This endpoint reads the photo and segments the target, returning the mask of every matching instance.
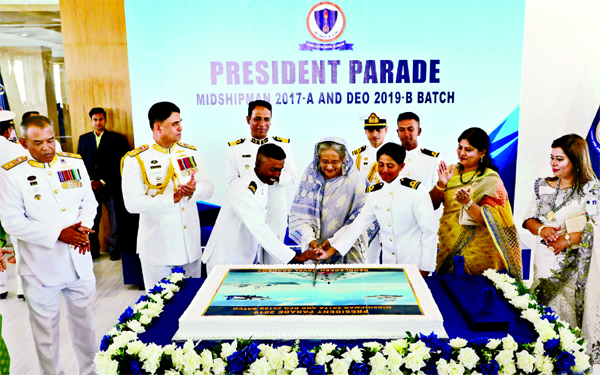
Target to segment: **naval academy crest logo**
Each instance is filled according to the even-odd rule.
[[[328,1],[318,3],[312,7],[308,13],[306,20],[306,25],[310,35],[319,42],[332,42],[338,39],[343,34],[346,24],[346,19],[343,11],[338,5]],[[300,44],[300,50],[304,50],[311,51],[315,49],[320,50],[352,50],[352,44],[349,44],[344,41],[330,44],[325,44],[315,43],[307,41],[306,44]]]

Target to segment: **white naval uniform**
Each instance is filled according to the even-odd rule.
[[[383,252],[383,264],[415,264],[420,270],[433,272],[436,268],[437,237],[434,213],[430,197],[427,190],[417,181],[406,178],[402,179],[398,177],[390,184],[383,182],[368,188],[367,201],[361,212],[340,239],[331,244],[340,254],[345,254],[355,242],[358,234],[363,233],[374,220],[378,221],[380,228],[380,236]]]
[[[93,374],[93,360],[96,349],[94,326],[92,314],[92,304],[95,292],[95,279],[91,254],[82,255],[74,247],[59,240],[60,233],[65,228],[79,222],[91,229],[96,212],[97,204],[91,188],[91,183],[84,164],[79,155],[58,152],[52,163],[37,163],[29,154],[2,166],[0,170],[0,205],[3,209],[0,213],[0,218],[7,232],[18,239],[19,259],[18,273],[23,279],[24,290],[30,312],[30,320],[41,372],[45,374],[64,374],[59,362],[59,322],[61,293],[67,309],[67,320],[80,374]],[[60,171],[77,170],[80,178],[73,186],[61,181]]]
[[[188,276],[200,277],[201,262],[199,260],[202,254],[200,238],[200,225],[196,201],[211,198],[214,188],[203,168],[195,147],[179,142],[172,145],[167,149],[155,143],[141,146],[127,153],[122,160],[122,187],[125,206],[130,213],[140,214],[137,242],[137,251],[141,261],[145,286],[147,290],[152,288],[164,277],[169,275],[172,266],[183,266]],[[187,158],[193,158],[196,165],[196,190],[192,197],[183,197],[179,203],[174,203],[174,193],[179,186],[190,181],[190,170],[181,162]]]
[[[421,182],[420,188],[429,191],[433,189],[438,180],[438,176],[437,172],[439,161],[439,153],[418,147],[414,149],[406,152],[405,165],[402,171],[402,175]]]
[[[254,175],[253,171],[255,166],[256,156],[258,149],[262,144],[269,143],[275,144],[283,149],[286,155],[284,168],[282,171],[278,182],[269,187],[269,205],[273,207],[278,207],[278,210],[270,210],[267,214],[267,222],[280,240],[284,240],[288,222],[289,205],[288,192],[294,191],[297,178],[297,170],[292,155],[289,139],[277,137],[269,137],[259,140],[250,137],[238,140],[233,142],[229,142],[225,173],[227,186],[230,188],[237,179],[248,174]],[[274,264],[278,263],[276,259],[271,259],[269,254],[265,254],[264,262],[267,264]]]
[[[361,173],[369,182],[370,186],[376,184],[382,181],[379,175],[377,168],[378,163],[377,160],[377,152],[378,148],[374,148],[369,144],[365,145],[360,148],[353,151],[352,154],[355,159],[355,163],[357,168]]]
[[[270,206],[268,197],[274,185],[270,186],[260,181],[252,168],[252,174],[247,174],[235,181],[228,192],[201,260],[207,264],[207,270],[209,274],[213,267],[217,265],[242,265],[255,264],[259,259],[261,247],[267,253],[279,264],[286,264],[295,257],[295,252],[283,243],[267,223],[266,219]]]
[[[28,155],[28,150],[22,147],[19,143],[15,143],[8,140],[4,137],[0,135],[0,165],[3,165],[15,159],[20,156]],[[7,272],[0,272],[0,294],[7,291]],[[20,277],[17,277],[18,283],[18,294],[22,294],[22,286]],[[17,244],[15,238],[11,238],[11,242],[13,243],[13,247],[16,251]],[[17,257],[16,252],[14,257]]]

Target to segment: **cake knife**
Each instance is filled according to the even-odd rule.
[[[313,278],[313,288],[314,288],[316,284],[317,272],[317,266],[319,262],[318,260],[314,262],[316,263],[315,264]]]

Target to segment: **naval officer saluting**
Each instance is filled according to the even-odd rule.
[[[30,321],[40,366],[40,372],[44,374],[64,374],[59,361],[59,322],[61,293],[67,310],[69,329],[79,374],[93,374],[93,360],[96,349],[92,307],[95,290],[95,280],[88,236],[94,220],[97,205],[84,164],[79,155],[55,152],[55,140],[51,120],[42,116],[27,117],[21,124],[22,144],[30,153],[3,165],[0,169],[0,219],[7,232],[17,240],[19,261],[18,272],[23,281],[23,286],[30,314]]]
[[[295,162],[292,157],[289,139],[272,136],[267,136],[271,126],[272,112],[272,107],[269,102],[262,100],[257,100],[249,103],[246,121],[250,128],[251,137],[240,139],[229,143],[225,173],[227,185],[230,189],[234,182],[245,175],[253,175],[253,170],[258,148],[262,145],[267,143],[274,144],[282,148],[286,155],[285,167],[275,182],[269,189],[269,206],[281,208],[277,210],[270,210],[267,215],[267,222],[280,240],[284,240],[288,222],[287,216],[289,211],[288,194],[293,192],[297,179]],[[265,254],[264,264],[277,263],[276,259],[271,259],[269,254]]]
[[[377,151],[378,165],[378,170],[383,182],[367,187],[367,201],[361,212],[350,226],[343,236],[333,243],[325,242],[317,252],[319,259],[326,259],[338,252],[343,255],[349,250],[360,234],[364,232],[375,220],[379,222],[383,264],[415,264],[424,276],[436,269],[437,240],[435,216],[428,191],[420,187],[421,183],[415,180],[398,177],[404,166],[405,152],[403,147],[394,143],[387,143]]]
[[[251,173],[246,174],[235,181],[228,192],[201,260],[206,263],[208,274],[215,265],[256,264],[259,260],[261,249],[268,253],[276,264],[287,264],[292,260],[303,262],[309,259],[314,259],[315,252],[310,250],[298,255],[286,245],[281,240],[267,223],[268,212],[274,210],[287,212],[282,206],[272,206],[268,198],[274,185],[283,172],[286,155],[282,148],[275,144],[271,143],[261,146],[257,151],[256,161]]]
[[[140,214],[137,248],[141,262],[145,287],[148,291],[163,278],[169,276],[173,266],[182,266],[188,276],[201,277],[201,258],[200,225],[195,201],[211,198],[214,188],[201,164],[195,147],[180,142],[182,129],[180,110],[175,104],[168,102],[161,102],[153,105],[149,110],[148,117],[154,140],[153,144],[141,146],[127,153],[122,160],[122,189],[126,209],[131,213]]]

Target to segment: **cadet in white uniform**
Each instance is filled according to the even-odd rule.
[[[421,182],[398,176],[404,165],[405,150],[395,143],[387,143],[378,150],[378,169],[383,182],[367,188],[367,202],[361,212],[342,237],[333,243],[327,243],[322,246],[325,251],[317,250],[320,259],[325,259],[337,252],[344,255],[360,235],[376,218],[380,227],[380,234],[383,252],[383,264],[414,264],[420,269],[422,274],[426,275],[436,269],[437,238],[434,213],[430,197],[427,191],[421,188]]]
[[[19,259],[18,274],[22,277],[24,290],[30,313],[30,321],[40,366],[40,372],[44,374],[64,374],[59,361],[59,327],[61,294],[67,310],[67,320],[75,354],[79,374],[93,374],[93,359],[96,348],[92,308],[95,291],[95,280],[91,255],[89,251],[89,233],[93,223],[97,205],[84,164],[79,155],[54,152],[54,134],[50,119],[42,116],[28,117],[21,125],[22,141],[31,153],[3,165],[0,169],[0,218],[7,232],[18,239]]]
[[[387,122],[391,116],[380,113],[372,113],[370,114],[361,116],[360,120],[364,121],[364,130],[369,142],[361,147],[353,151],[352,154],[356,161],[356,166],[363,176],[368,180],[371,185],[381,182],[380,176],[377,171],[377,151],[385,142],[385,137],[388,131]]]
[[[146,290],[153,288],[161,279],[170,275],[172,266],[182,266],[188,276],[201,277],[201,258],[200,225],[195,201],[208,199],[212,196],[214,188],[201,164],[195,147],[180,142],[182,128],[179,108],[174,103],[163,102],[154,104],[150,109],[148,116],[153,134],[154,143],[141,146],[125,155],[122,161],[122,189],[126,209],[131,213],[140,214],[137,244]]]
[[[208,274],[215,265],[252,264],[261,263],[262,249],[278,264],[287,264],[293,259],[302,263],[315,253],[310,250],[298,255],[286,245],[281,240],[267,223],[268,211],[273,210],[281,210],[281,207],[271,205],[269,199],[272,188],[282,173],[286,156],[282,148],[274,144],[265,144],[259,148],[251,174],[246,174],[235,181],[228,192],[201,260],[206,263]]]
[[[229,143],[225,173],[227,185],[230,189],[235,181],[247,174],[252,175],[258,148],[263,144],[272,143],[281,147],[286,155],[285,167],[275,184],[270,187],[269,206],[281,208],[267,212],[267,222],[279,239],[283,242],[288,224],[289,201],[287,196],[293,193],[297,179],[296,167],[291,153],[290,140],[278,137],[269,137],[268,132],[270,128],[272,115],[272,105],[264,100],[249,102],[248,113],[246,120],[250,128],[251,137],[240,139]],[[266,264],[277,263],[275,259],[270,259],[269,253],[264,255]]]

